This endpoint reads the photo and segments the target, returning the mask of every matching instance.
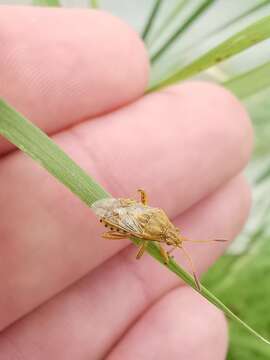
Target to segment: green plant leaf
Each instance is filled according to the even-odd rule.
[[[256,181],[256,185],[258,185],[265,181],[266,179],[267,181],[270,177],[270,168],[269,166],[261,172],[257,177],[255,181]],[[270,212],[270,209],[269,210]]]
[[[67,155],[43,132],[33,124],[9,106],[5,101],[0,99],[0,133],[20,149],[30,156],[67,187],[85,203],[90,206],[94,201],[111,196],[102,188],[89,176]],[[167,265],[164,265],[162,257],[157,247],[151,243],[147,249],[148,253],[196,290],[196,285],[192,276],[180,267],[176,262],[171,259]],[[200,294],[224,312],[229,317],[234,320],[252,334],[261,340],[270,345],[270,343],[240,319],[228,308],[208,290],[202,286]],[[134,238],[130,239],[137,245],[140,243],[140,239]]]
[[[218,63],[219,63],[241,52],[246,49],[251,47],[258,43],[263,41],[270,37],[270,16],[267,16],[242,30],[197,59],[190,64],[176,71],[162,80],[149,86],[148,92],[151,92],[194,76]]]
[[[99,4],[99,0],[90,0],[90,7],[93,8],[98,9],[100,7]]]
[[[4,101],[0,100],[0,133],[36,161],[55,177],[71,190],[77,196],[88,205],[90,205],[98,199],[107,197],[110,195],[104,190],[93,180],[68,156],[44,133],[38,128],[10,108]]]
[[[178,0],[175,5],[169,13],[168,15],[153,33],[154,34],[149,34],[149,39],[145,39],[146,44],[150,46],[150,45],[154,45],[153,44],[158,37],[162,35],[166,29],[180,13],[188,3],[190,1],[188,0]],[[148,43],[152,42],[151,43],[151,44]]]
[[[263,331],[265,335],[269,334],[268,302],[264,300],[269,298],[270,294],[269,279],[269,263],[270,247],[268,227],[269,221],[269,204],[265,209],[262,223],[258,229],[248,233],[250,240],[249,244],[245,250],[239,255],[227,254],[218,260],[213,269],[206,276],[206,284],[217,294],[221,297],[228,306],[233,308],[240,317],[244,317],[249,323],[259,327]],[[252,342],[252,347],[257,346],[263,354],[269,353],[270,347],[254,341],[245,334],[235,321],[230,324],[231,340],[234,344],[234,348],[229,350],[235,355],[231,359],[257,359],[257,353],[252,356],[247,356],[250,350],[245,342],[249,344]],[[241,357],[238,351],[240,346],[244,346],[244,350],[245,356]],[[241,335],[241,341],[236,335]],[[263,357],[263,359],[268,359],[268,357]]]
[[[173,33],[169,39],[167,39],[165,43],[152,55],[151,59],[150,59],[152,63],[155,63],[166,51],[179,37],[182,34],[196,21],[198,17],[204,13],[205,13],[206,9],[211,5],[218,0],[204,0],[194,11],[180,27]]]
[[[145,40],[150,32],[157,16],[162,2],[164,0],[155,0],[154,6],[153,7],[151,11],[148,19],[146,23],[143,31],[141,36],[143,40]]]
[[[242,13],[236,16],[217,27],[209,32],[204,33],[201,37],[199,37],[193,42],[189,43],[188,47],[185,47],[182,51],[186,52],[184,53],[189,53],[195,47],[200,45],[204,40],[207,41],[212,36],[222,32],[222,31],[227,29],[241,20],[246,17],[254,13],[260,9],[270,4],[270,0],[265,0],[260,3],[248,9]]]
[[[219,32],[229,27],[230,26],[235,24],[244,18],[254,13],[260,9],[270,4],[270,0],[263,0],[263,1],[257,4],[256,4],[242,13],[229,20],[214,30],[215,34],[217,32]],[[209,34],[205,35],[207,36],[211,35]]]
[[[61,7],[61,3],[60,0],[32,0],[32,4],[38,6],[57,7]]]
[[[223,83],[223,85],[234,93],[238,98],[242,99],[252,95],[270,86],[270,62],[268,62],[258,67],[233,78]]]

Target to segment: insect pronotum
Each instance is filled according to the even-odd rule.
[[[192,259],[183,246],[186,241],[195,242],[201,242],[201,243],[217,241],[227,241],[222,239],[204,240],[190,240],[181,235],[180,230],[171,223],[165,212],[161,209],[151,207],[147,205],[147,196],[144,190],[139,189],[140,197],[140,201],[122,198],[117,199],[113,198],[107,198],[94,202],[91,207],[95,213],[100,218],[100,222],[109,230],[101,235],[107,239],[117,240],[134,236],[142,239],[136,258],[140,259],[147,247],[148,241],[153,241],[157,243],[165,264],[168,264],[171,253],[177,248],[181,249],[184,255],[190,264],[196,285],[198,290],[200,290],[200,283],[196,274]],[[162,245],[168,245],[170,248],[167,252]]]

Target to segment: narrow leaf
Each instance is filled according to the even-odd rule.
[[[148,19],[146,23],[143,31],[141,36],[143,40],[145,40],[150,32],[153,26],[162,2],[164,0],[155,0],[154,6],[153,7],[151,11]]]
[[[267,167],[264,171],[263,170],[256,179],[255,181],[256,185],[258,185],[264,182],[264,181],[269,179],[270,175],[270,167]]]
[[[2,100],[0,98],[0,133],[36,161],[55,177],[65,185],[84,202],[88,205],[90,205],[98,199],[108,197],[108,193],[104,190],[92,179],[69,157],[43,132],[37,127],[17,113]]]
[[[183,33],[189,28],[200,15],[204,13],[209,6],[213,4],[216,0],[204,0],[202,3],[188,18],[171,36],[154,54],[151,58],[151,62],[153,63],[157,61],[165,52],[175,41]]]
[[[252,95],[270,86],[270,61],[264,64],[241,75],[233,78],[223,83],[223,85],[234,93],[238,98],[242,99]]]
[[[216,297],[208,290],[203,286],[201,284],[201,289],[199,293],[218,308],[224,312],[227,316],[229,318],[233,320],[237,323],[243,327],[251,334],[255,336],[267,344],[270,345],[269,341],[259,334],[238,317]],[[165,265],[162,257],[158,249],[154,244],[150,243],[148,246],[147,251],[151,255],[163,265],[167,267],[174,273],[183,280],[189,285],[196,291],[198,292],[196,285],[192,276],[180,267],[174,260],[170,259],[169,264]],[[135,238],[130,238],[136,245],[140,245],[140,240]]]
[[[151,41],[151,46],[157,38],[163,34],[166,29],[180,13],[188,3],[189,0],[178,0],[178,1],[175,6],[176,7],[173,7],[171,11],[168,15],[160,25],[154,32],[150,37],[149,41]],[[148,43],[148,41],[145,42]]]
[[[190,64],[175,72],[157,83],[151,84],[147,92],[151,92],[194,76],[206,69],[229,58],[258,43],[270,37],[270,16],[268,16],[254,23],[231,37]]]
[[[0,99],[0,133],[15,145],[31,157],[36,161],[61,182],[65,185],[84,202],[90,206],[94,201],[110,196],[107,192],[103,189],[90,177],[42,131],[9,106],[7,103]],[[196,285],[192,276],[171,259],[168,265],[164,265],[162,257],[157,247],[151,243],[147,251],[158,261],[196,290]],[[240,319],[228,308],[210,292],[206,288],[202,286],[200,293],[203,296],[220,309],[229,317],[234,320],[249,332],[268,344],[270,343]],[[134,238],[130,238],[136,245],[140,244],[140,239]]]
[[[90,0],[90,7],[93,8],[98,9],[100,7],[99,4],[99,0]]]
[[[215,33],[219,32],[229,27],[230,26],[235,24],[244,18],[247,17],[267,5],[269,5],[270,1],[270,0],[263,0],[263,1],[259,3],[248,9],[242,13],[238,15],[232,19],[229,20],[225,23],[220,26],[216,29],[215,28]],[[210,35],[209,33],[208,36]]]
[[[270,4],[270,0],[264,0],[264,1],[248,9],[244,12],[230,19],[221,25],[210,31],[197,38],[194,42],[189,43],[188,47],[185,47],[183,51],[186,53],[190,52],[193,48],[201,44],[203,40],[207,40],[212,36],[222,32],[224,30],[230,27],[244,18],[254,13],[260,9]]]

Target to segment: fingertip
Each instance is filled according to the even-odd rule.
[[[191,289],[185,287],[175,289],[163,297],[148,310],[133,326],[121,341],[117,344],[108,357],[108,359],[113,360],[125,358],[134,359],[144,358],[157,360],[170,359],[180,359],[221,360],[225,359],[228,345],[228,330],[226,320],[223,314],[205,299]]]
[[[123,92],[120,104],[130,101],[144,93],[148,81],[149,71],[149,65],[147,52],[143,42],[135,31],[121,19],[105,11],[88,9],[45,8],[26,6],[11,6],[3,5],[1,9],[1,36],[0,40],[1,52],[0,70],[4,70],[5,66],[15,66],[22,72],[21,77],[27,71],[29,76],[36,71],[37,64],[41,72],[43,65],[49,67],[52,62],[59,73],[63,72],[58,65],[70,67],[64,71],[69,71],[69,77],[64,79],[56,77],[59,86],[63,86],[59,80],[74,81],[71,67],[72,63],[65,58],[59,57],[69,54],[72,61],[83,67],[75,70],[74,74],[84,72],[84,77],[89,80],[96,80],[93,75],[88,79],[88,74],[95,70],[101,76],[100,83],[104,77],[109,88]],[[39,75],[37,81],[48,80],[45,73]],[[39,58],[38,49],[45,58],[43,62],[36,62]],[[85,57],[85,61],[79,64],[78,57]],[[50,75],[50,80],[54,82],[54,70]],[[100,90],[95,82],[90,85]],[[27,69],[19,68],[27,64]],[[58,23],[58,27],[54,27],[54,23]],[[32,85],[45,86],[37,83]],[[27,80],[34,80],[30,78],[25,80],[27,86]],[[39,44],[45,46],[43,50]],[[39,39],[35,36],[39,33]],[[27,54],[27,50],[33,51]],[[26,64],[27,56],[29,60]],[[56,90],[52,88],[52,93]],[[16,64],[12,63],[16,60]]]
[[[126,57],[128,65],[125,70],[127,71],[123,75],[124,78],[129,78],[132,86],[130,89],[130,94],[131,98],[136,98],[144,94],[149,80],[150,66],[148,54],[147,50],[144,43],[137,32],[134,29],[121,19],[113,16],[109,14],[106,14],[117,23],[119,27],[119,33],[121,33],[123,37],[122,41],[123,41],[122,47],[126,52]]]
[[[116,55],[113,61],[114,70],[118,75],[117,81],[119,86],[122,81],[128,97],[127,102],[133,100],[142,95],[145,91],[148,83],[150,67],[147,50],[144,43],[137,32],[127,23],[123,20],[103,10],[89,10],[91,11],[95,11],[96,17],[99,17],[102,24],[109,24],[110,31],[107,32],[111,37],[117,39],[117,47],[115,50]],[[106,61],[110,61],[110,59],[105,59]],[[117,52],[119,56],[117,58]]]
[[[134,101],[144,93],[148,80],[149,66],[147,53],[143,43],[136,32],[122,20],[104,11],[86,9],[44,8],[25,6],[1,6],[0,17],[0,76],[1,80],[0,95],[31,120],[48,133],[54,133],[76,123],[108,112]],[[0,143],[0,151],[8,149],[8,145]]]
[[[242,216],[239,220],[240,223],[239,228],[242,228],[247,220],[248,217],[251,209],[252,203],[252,194],[251,187],[247,179],[243,174],[239,174],[236,178],[231,181],[235,183],[236,189],[235,193],[237,194],[238,198],[239,214],[243,215]],[[238,187],[238,192],[237,190]]]
[[[164,93],[171,94],[182,99],[181,104],[182,104],[184,98],[192,98],[194,103],[194,115],[197,109],[197,116],[199,117],[203,109],[207,108],[207,111],[204,112],[206,121],[212,120],[213,124],[212,129],[217,131],[209,132],[209,141],[214,142],[216,139],[218,144],[226,141],[230,146],[232,151],[239,160],[243,167],[249,161],[253,147],[253,128],[248,114],[244,106],[232,93],[222,86],[217,84],[203,81],[187,81],[182,84],[173,86],[163,90]],[[215,124],[218,120],[218,126]]]
[[[215,95],[217,98],[217,102],[221,104],[228,111],[227,118],[228,123],[233,127],[234,131],[234,141],[238,151],[236,151],[237,156],[241,157],[242,161],[244,164],[248,162],[250,158],[253,149],[254,137],[252,124],[248,113],[243,103],[230,91],[224,87],[218,84],[210,83],[205,82],[204,85],[208,87],[208,91]]]
[[[178,341],[184,342],[185,346],[180,352],[183,358],[206,359],[224,359],[226,354],[228,343],[228,326],[226,318],[222,312],[201,295],[196,292],[190,287],[185,286],[176,288],[163,297],[157,304],[153,306],[151,315],[161,314],[161,320],[163,319],[164,325],[170,328],[172,333],[178,336]],[[174,340],[176,347],[177,341],[177,337]],[[160,328],[163,326],[160,323]]]

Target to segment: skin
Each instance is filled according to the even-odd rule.
[[[145,48],[133,30],[120,20],[106,13],[88,10],[49,9],[2,6],[0,10],[0,95],[44,130],[68,153],[115,197],[133,197],[137,188],[145,188],[152,206],[163,208],[176,226],[180,227],[183,235],[193,239],[217,238],[233,239],[240,231],[248,215],[250,204],[249,188],[241,173],[250,156],[252,145],[252,132],[248,117],[242,106],[230,93],[218,86],[201,82],[188,82],[143,97],[150,72]],[[2,209],[0,223],[0,250],[1,256],[0,279],[0,357],[8,360],[79,359],[187,359],[225,359],[227,347],[227,326],[224,317],[220,312],[146,254],[140,261],[135,260],[136,249],[128,240],[108,241],[101,239],[103,228],[91,211],[66,189],[29,158],[2,139],[0,143],[0,205]],[[212,244],[187,244],[187,248],[200,275],[207,270],[225,250],[227,243]],[[187,265],[180,251],[174,255],[182,264]]]

